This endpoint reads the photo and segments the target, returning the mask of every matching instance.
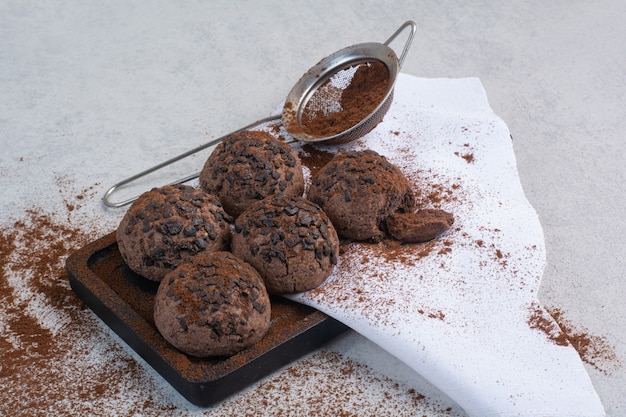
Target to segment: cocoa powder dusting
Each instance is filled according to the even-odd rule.
[[[614,348],[610,345],[605,337],[590,334],[587,330],[576,329],[574,325],[568,320],[564,318],[564,312],[558,308],[548,308],[544,311],[538,304],[534,304],[529,308],[530,316],[527,322],[531,328],[539,330],[546,334],[549,340],[560,346],[566,346],[571,345],[578,353],[583,361],[602,373],[609,374],[609,368],[621,368],[622,366],[614,351]]]
[[[5,226],[0,233],[0,318],[0,347],[3,357],[0,367],[0,415],[105,415],[114,410],[121,415],[169,415],[173,412],[198,414],[198,409],[189,406],[157,375],[131,356],[129,347],[113,338],[110,332],[78,298],[69,286],[64,263],[69,254],[100,236],[89,227],[72,223],[72,216],[86,205],[93,195],[91,187],[64,199],[67,213],[53,215],[36,208],[27,211],[24,217]],[[335,352],[321,351],[308,356],[221,403],[217,408],[205,411],[205,415],[290,415],[295,409],[310,415],[356,416],[361,415],[396,416],[411,410],[412,415],[462,416],[462,410],[430,403],[424,395],[377,373],[367,366]],[[603,373],[622,366],[606,339],[577,329],[565,319],[560,309],[544,310],[538,305],[529,308],[529,326],[546,334],[551,341],[559,345],[572,345],[586,363]],[[460,244],[453,237],[464,232],[459,228],[452,228],[450,237],[422,243],[405,244],[388,238],[375,244],[342,243],[342,251],[358,261],[362,269],[371,268],[368,257],[377,258],[389,263],[437,262],[444,269],[446,260]],[[412,178],[419,206],[439,208],[458,202],[463,196],[463,187],[458,183],[446,183],[429,171]],[[509,254],[489,243],[489,235],[501,232],[494,228],[484,230],[485,236],[471,241],[474,248],[485,251],[504,268]],[[452,315],[434,306],[415,306],[414,313],[425,319],[446,322]],[[312,171],[324,165],[331,156],[307,149],[312,157],[302,160]],[[380,317],[368,317],[367,307],[373,300],[355,284],[354,291],[365,316],[373,320],[384,319]],[[383,286],[394,278],[379,270],[375,277]],[[151,317],[151,303],[145,302],[139,315]],[[331,284],[325,291],[325,297],[345,293],[345,287],[333,292]],[[182,366],[195,367],[193,359],[181,356]],[[384,300],[385,307],[396,308],[396,300]],[[282,314],[281,303],[271,306],[277,315]],[[266,337],[259,344],[273,344],[272,337]],[[236,361],[242,359],[236,355],[229,360]],[[140,293],[128,297],[142,298]],[[119,264],[106,266],[115,269]],[[420,276],[415,280],[428,279]]]
[[[302,151],[298,154],[302,162],[302,165],[307,167],[310,171],[310,175],[312,176],[319,172],[319,170],[327,164],[335,155],[334,153],[326,151],[321,150],[310,144],[304,144],[302,147]]]
[[[0,415],[77,415],[79,410],[88,413],[96,412],[104,398],[124,395],[122,388],[109,383],[127,376],[138,381],[144,373],[128,355],[118,355],[119,345],[110,345],[108,352],[103,352],[110,362],[103,366],[84,364],[90,351],[102,335],[97,321],[74,294],[69,286],[64,261],[71,252],[95,237],[38,209],[29,209],[23,218],[4,228],[0,234],[0,262],[3,266],[0,276],[0,307],[3,324],[0,342],[2,357],[0,372],[3,387],[0,405]]]
[[[262,406],[265,415],[280,416],[298,415],[350,417],[365,416],[390,416],[409,415],[421,417],[432,416],[465,416],[461,409],[436,402],[430,402],[427,397],[413,388],[398,383],[387,377],[378,375],[372,368],[333,351],[316,353],[288,367],[280,375],[267,379],[251,392],[259,403],[258,408],[252,406],[244,413],[237,415],[256,416]],[[225,406],[228,412],[228,402]],[[250,397],[247,392],[244,396]],[[322,379],[324,384],[319,384]]]
[[[387,272],[388,266],[401,264],[410,267],[422,262],[435,262],[444,270],[446,259],[453,254],[455,244],[454,239],[441,238],[417,243],[407,243],[388,237],[376,243],[345,240],[341,241],[340,256],[343,262],[342,269],[348,271],[351,277],[368,276],[372,275],[373,285],[384,287],[394,280],[394,275]],[[428,171],[408,176],[419,207],[431,207],[438,209],[451,203],[459,203],[463,198],[463,189],[459,183],[446,184],[440,181],[436,174]],[[378,314],[368,306],[379,303],[391,308],[399,308],[395,300],[391,299],[382,300],[362,290],[356,277],[348,282],[355,284],[350,289],[355,295],[349,306],[374,323],[385,323],[386,317]],[[343,280],[338,279],[325,283],[322,288],[311,291],[312,297],[322,299],[331,304],[345,303],[349,300]],[[445,321],[446,313],[438,308],[426,305],[415,305],[413,313],[425,318]],[[313,159],[308,160],[304,158],[303,167],[318,162]],[[402,167],[402,163],[395,162],[396,166]],[[316,166],[311,169],[320,170]],[[459,232],[458,228],[452,232]]]
[[[464,143],[463,146],[463,151],[455,151],[454,154],[455,155],[462,158],[469,164],[471,164],[475,162],[475,158],[474,154],[471,150],[471,145],[468,143]],[[462,129],[463,132],[469,132],[468,128],[464,127]]]
[[[133,359],[130,348],[118,339],[71,290],[64,262],[70,254],[102,235],[92,223],[76,224],[77,214],[93,195],[90,187],[77,196],[63,184],[67,213],[50,214],[39,208],[28,209],[23,218],[7,223],[0,232],[0,323],[0,350],[2,354],[0,365],[0,415],[25,416],[44,416],[107,415],[113,412],[120,415],[143,415],[150,416],[199,414],[199,410],[191,406],[146,365]],[[459,409],[456,414],[448,407],[430,403],[428,398],[412,388],[401,385],[338,353],[321,351],[288,367],[213,408],[200,413],[204,415],[273,415],[269,409],[284,415],[300,410],[308,415],[324,415],[357,416],[367,409],[371,415],[393,416],[411,411],[423,415],[462,415]],[[123,294],[126,302],[138,308],[137,313],[152,322],[151,300],[157,283],[144,282],[144,291],[127,291],[129,287],[138,288],[137,283],[113,281],[109,283],[117,294]],[[275,344],[274,335],[278,336],[292,320],[276,320],[271,333],[259,343],[261,349]],[[118,255],[97,266],[95,272],[99,275],[126,267]],[[180,354],[178,368],[198,369],[195,359]],[[279,301],[272,304],[273,317],[294,313]],[[383,399],[388,410],[377,409]],[[244,357],[236,355],[229,359],[234,362]]]

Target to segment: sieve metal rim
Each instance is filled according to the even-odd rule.
[[[294,86],[286,98],[282,114],[282,124],[292,137],[303,142],[324,142],[328,144],[334,144],[345,143],[358,138],[368,132],[363,132],[365,126],[372,124],[372,128],[379,123],[390,106],[388,102],[391,98],[400,67],[400,61],[392,48],[385,44],[373,42],[367,42],[346,47],[324,58],[306,72]],[[331,136],[315,136],[300,130],[302,115],[309,100],[317,90],[333,76],[342,70],[361,64],[379,62],[385,65],[389,72],[390,83],[384,96],[378,106],[358,123],[347,129]],[[360,132],[359,136],[355,132]]]

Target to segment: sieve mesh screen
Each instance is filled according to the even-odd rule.
[[[303,112],[307,118],[326,117],[330,114],[343,110],[341,99],[343,92],[350,84],[359,66],[352,66],[348,68],[341,70],[336,73],[325,82],[314,93],[309,100]]]
[[[379,106],[386,97],[390,84],[390,72],[383,62],[374,61],[361,63],[338,71],[321,84],[313,93],[301,113],[300,121],[303,131],[317,137],[331,136],[346,131],[365,119]]]

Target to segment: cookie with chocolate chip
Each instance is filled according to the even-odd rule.
[[[227,356],[232,355],[261,340],[269,329],[271,309],[270,300],[262,279],[254,268],[229,252],[203,252],[166,275],[161,282],[155,297],[154,312],[155,325],[164,338],[175,347],[187,354],[198,357]]]
[[[339,152],[317,173],[312,177],[307,196],[311,201],[319,205],[327,214],[341,237],[363,241],[363,240],[380,241],[385,235],[385,220],[395,212],[413,212],[416,206],[416,200],[409,181],[398,167],[389,162],[386,158],[371,150]]]
[[[217,196],[227,212],[235,218],[251,204],[269,196],[280,193],[290,196],[302,196],[304,189],[304,178],[301,162],[296,152],[287,144],[262,131],[243,131],[229,135],[216,147],[207,160],[199,176],[200,185],[202,189]]]
[[[142,194],[129,208],[117,228],[116,235],[119,250],[128,267],[135,272],[151,280],[160,281],[164,275],[201,252],[210,251],[227,250],[230,243],[230,223],[232,219],[223,209],[217,197],[187,185],[179,184],[155,188]]]
[[[312,289],[320,285],[331,273],[338,261],[339,247],[338,237],[333,225],[320,207],[302,197],[290,197],[283,195],[276,195],[255,203],[240,215],[235,222],[235,232],[232,239],[232,252],[252,265],[261,275],[269,292],[275,294],[297,293]]]

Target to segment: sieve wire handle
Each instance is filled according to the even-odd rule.
[[[409,36],[402,52],[399,59],[399,66],[401,67],[413,40],[417,27],[415,21],[408,20],[398,28],[384,44],[384,45],[389,46],[389,44],[399,36],[399,34],[403,32],[406,28],[410,27],[410,31]]]
[[[238,132],[252,128],[281,118],[281,115],[274,115],[256,121],[246,126],[228,134],[199,146],[170,159],[145,170],[139,173],[125,179],[111,186],[105,193],[103,197],[103,202],[107,207],[118,208],[124,206],[136,200],[140,195],[118,202],[111,201],[111,197],[118,189],[162,168],[207,148],[216,145],[228,136]],[[169,184],[179,184],[189,181],[198,177],[200,173],[195,173],[174,181]]]

